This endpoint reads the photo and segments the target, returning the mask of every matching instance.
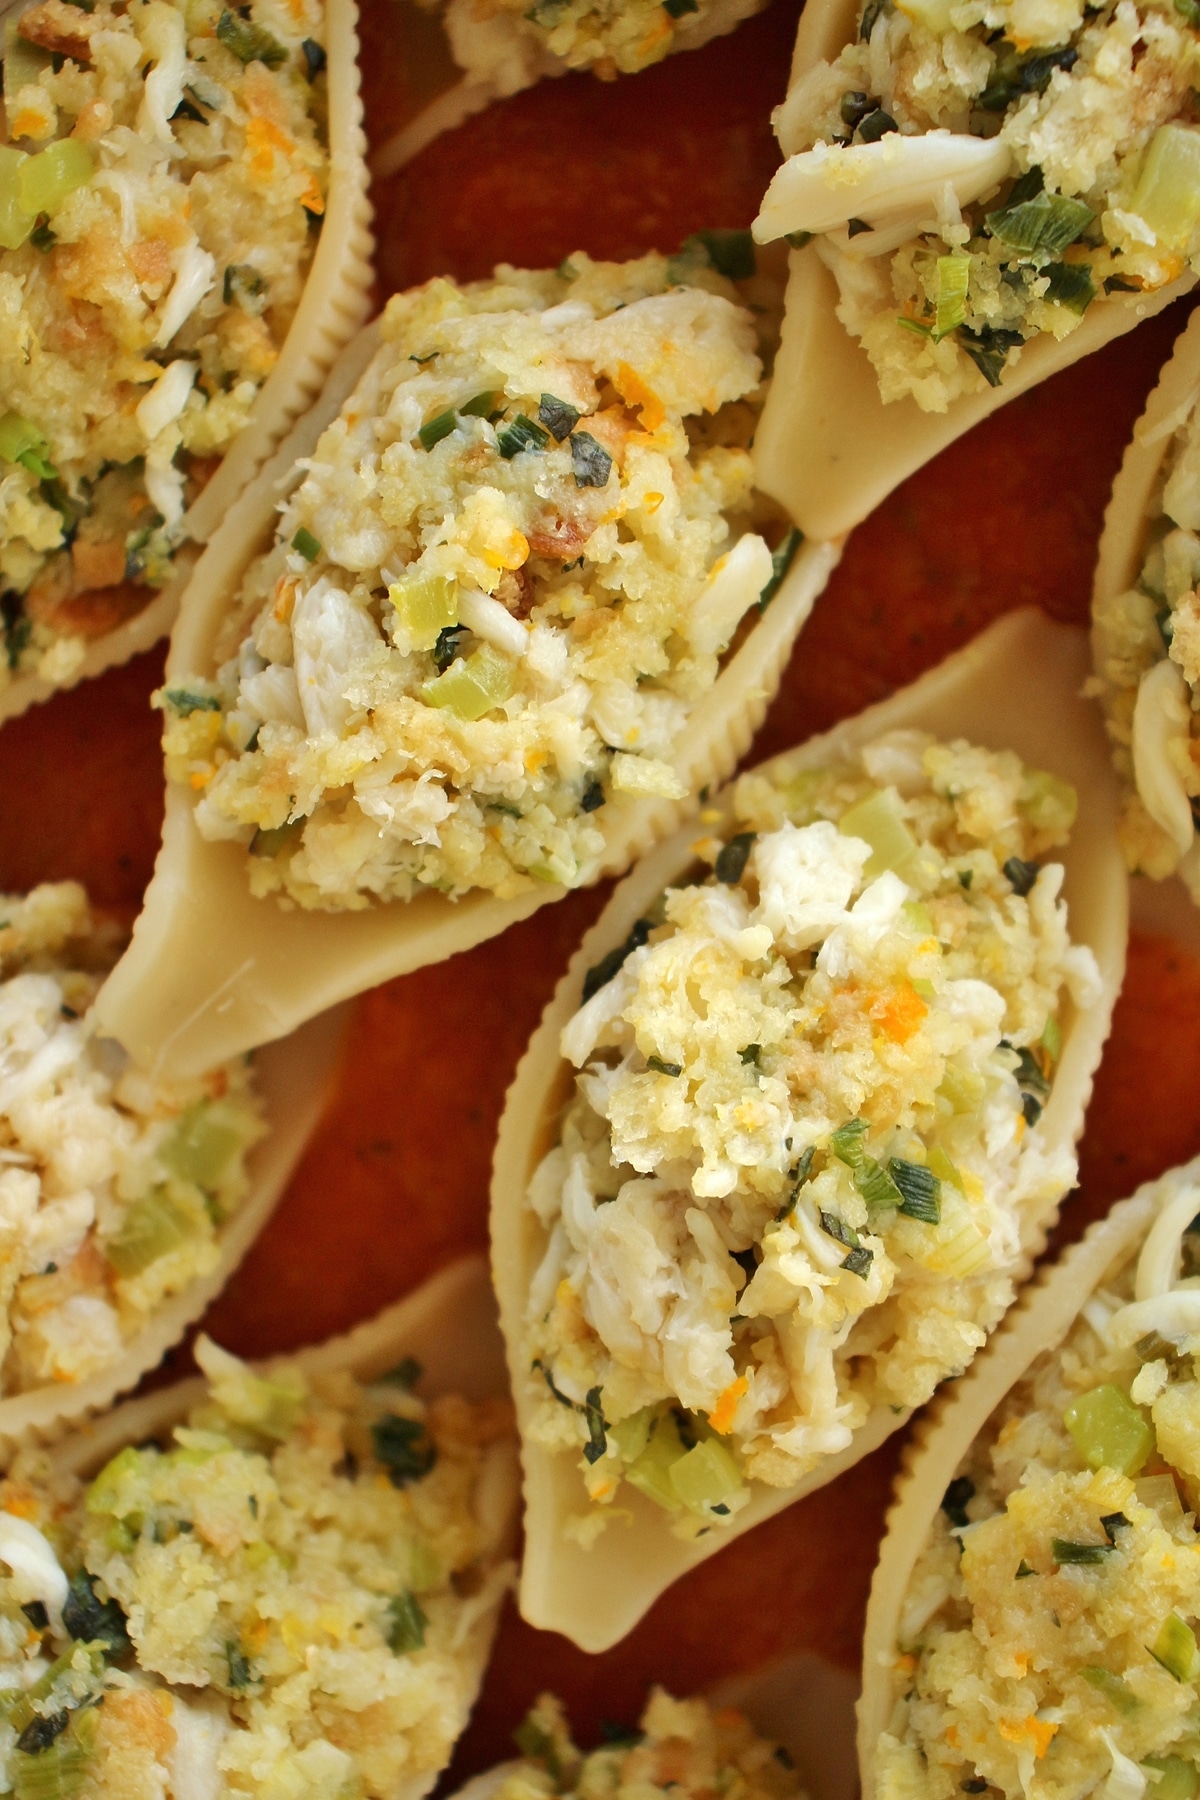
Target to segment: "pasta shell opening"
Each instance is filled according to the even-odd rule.
[[[98,998],[98,1017],[139,1063],[160,1072],[200,1069],[219,1056],[275,1038],[335,1001],[481,942],[565,892],[551,871],[509,900],[479,887],[455,901],[426,887],[410,900],[393,900],[334,913],[280,905],[274,896],[255,898],[248,880],[250,859],[243,843],[202,838],[193,819],[197,793],[174,781],[168,785],[163,844],[131,946]],[[621,871],[694,807],[696,793],[727,778],[764,716],[797,636],[840,553],[840,544],[800,543],[766,609],[755,613],[719,664],[714,680],[691,707],[664,763],[645,761],[657,776],[650,791],[614,790],[601,810],[590,813],[602,848],[586,880]],[[272,542],[281,498],[297,483],[297,459],[306,457],[370,365],[380,339],[372,325],[342,353],[320,402],[300,424],[208,544],[172,638],[166,683],[215,674],[220,632],[248,564]],[[762,540],[748,533],[708,578],[694,627],[715,654],[731,629],[727,613],[749,581],[757,593],[769,555]],[[513,617],[489,602],[471,629],[493,631],[492,612],[512,632]],[[549,428],[532,426],[545,442]],[[627,756],[635,775],[642,763]]]
[[[696,861],[696,832],[693,826],[654,850],[626,879],[574,958],[517,1072],[500,1127],[493,1171],[492,1204],[493,1269],[522,1435],[525,1490],[525,1553],[520,1592],[522,1614],[538,1628],[559,1630],[588,1651],[603,1650],[623,1637],[667,1586],[726,1542],[851,1466],[902,1424],[905,1409],[876,1404],[852,1433],[847,1447],[818,1459],[806,1477],[784,1488],[750,1480],[731,1518],[688,1540],[672,1533],[670,1516],[638,1490],[622,1485],[614,1503],[622,1518],[597,1535],[576,1529],[585,1496],[576,1452],[553,1453],[529,1435],[547,1385],[542,1372],[527,1365],[527,1309],[534,1277],[547,1255],[549,1233],[527,1201],[533,1174],[555,1142],[570,1075],[559,1042],[564,1028],[577,1014],[587,974],[621,962],[636,923],[650,915],[662,892]],[[961,734],[975,744],[1015,750],[1029,765],[1050,769],[1073,783],[1080,799],[1076,825],[1063,859],[1072,939],[1091,948],[1101,972],[1099,995],[1089,1010],[1065,1014],[1058,1068],[1041,1124],[1047,1141],[1068,1155],[1077,1139],[1123,969],[1127,898],[1114,829],[1114,790],[1103,757],[1099,724],[1078,693],[1087,650],[1082,634],[1051,625],[1036,613],[1011,616],[896,697],[755,772],[793,781],[887,732],[919,727],[945,740]],[[1069,1177],[1023,1226],[1018,1281],[1044,1242]],[[703,816],[719,835],[732,798],[726,794]],[[590,1394],[598,1418],[603,1420],[602,1395]]]
[[[321,235],[286,335],[253,402],[247,422],[232,441],[215,472],[183,518],[169,578],[139,611],[99,634],[69,640],[75,651],[47,676],[31,670],[18,672],[0,692],[0,721],[15,716],[64,687],[73,686],[148,649],[170,631],[202,547],[298,415],[314,401],[338,352],[367,316],[372,280],[373,243],[358,61],[357,7],[354,0],[326,0],[324,62],[328,108],[328,191],[319,202],[324,208]],[[269,161],[275,149],[271,128],[284,146],[287,134],[269,124],[263,127],[263,153]],[[203,118],[197,104],[183,96],[193,118]],[[248,317],[261,300],[247,299]]]

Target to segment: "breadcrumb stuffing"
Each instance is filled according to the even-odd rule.
[[[896,1709],[877,1749],[876,1792],[885,1800],[918,1793],[935,1800],[986,1787],[1010,1800],[1029,1794],[1107,1792],[1193,1794],[1200,1780],[1194,1623],[1200,1611],[1200,1550],[1194,1510],[1200,1491],[1200,1384],[1193,1354],[1198,1341],[1172,1325],[1170,1306],[1195,1297],[1197,1240],[1185,1217],[1199,1196],[1186,1188],[1172,1248],[1174,1267],[1155,1295],[1132,1306],[1140,1247],[1107,1274],[1059,1347],[1042,1355],[981,1431],[956,1476],[910,1580],[901,1617]]]
[[[65,682],[77,672],[88,644],[139,613],[170,577],[184,511],[248,419],[295,316],[315,245],[328,177],[322,0],[256,0],[240,11],[215,0],[99,0],[86,8],[41,0],[9,23],[3,87],[9,138],[0,183],[4,209],[0,278],[0,581],[3,590],[0,688],[19,672]],[[37,172],[35,213],[18,210],[21,183]]]
[[[1076,1177],[1073,1156],[1045,1145],[1037,1122],[1052,1086],[1068,1005],[1091,1005],[1099,980],[1091,952],[1069,942],[1060,863],[1043,859],[1069,836],[1075,792],[1014,756],[901,730],[871,743],[852,761],[774,781],[753,773],[737,782],[728,836],[696,845],[713,874],[670,889],[628,942],[592,972],[581,1008],[562,1032],[562,1056],[579,1071],[557,1142],[535,1172],[527,1200],[546,1241],[528,1299],[525,1343],[536,1443],[579,1460],[589,1498],[605,1505],[625,1480],[673,1513],[681,1536],[727,1522],[749,1499],[748,1481],[788,1487],[847,1446],[874,1407],[914,1408],[969,1362],[1010,1302],[1023,1249]],[[590,1514],[578,1529],[594,1535],[603,1515]]]
[[[15,1538],[26,1554],[0,1576],[0,1661],[6,1698],[0,1736],[0,1776],[16,1794],[80,1794],[84,1800],[194,1800],[194,1796],[385,1800],[432,1787],[466,1721],[495,1612],[512,1576],[505,1558],[516,1490],[510,1407],[442,1396],[425,1403],[405,1385],[412,1371],[363,1387],[345,1373],[307,1380],[295,1366],[260,1376],[204,1338],[196,1346],[211,1392],[163,1446],[127,1446],[84,1488],[27,1451],[0,1485],[0,1565]]]
[[[683,797],[670,757],[695,705],[714,685],[725,648],[774,575],[772,551],[754,524],[782,537],[783,518],[753,493],[749,445],[760,400],[762,308],[779,300],[774,284],[749,278],[740,294],[701,251],[606,265],[577,254],[554,273],[498,268],[494,280],[461,287],[443,279],[389,301],[382,347],[339,419],[327,429],[283,515],[273,549],[250,569],[225,633],[216,680],[188,677],[161,693],[168,774],[189,787],[202,836],[244,844],[251,891],[312,908],[353,909],[434,889],[453,897],[481,888],[507,899],[540,882],[573,886],[590,879],[605,844],[598,809],[623,793]]]
[[[96,992],[123,947],[120,934],[94,917],[78,883],[41,885],[24,898],[0,898],[0,1393],[84,1380],[113,1362],[166,1298],[217,1265],[222,1229],[247,1192],[246,1154],[266,1130],[248,1059],[231,1062],[193,1080],[165,1083],[128,1066],[117,1044],[93,1036],[86,1015]]]

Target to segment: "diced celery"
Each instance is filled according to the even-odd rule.
[[[865,876],[871,880],[891,869],[903,875],[904,868],[916,854],[918,846],[901,814],[898,796],[891,790],[880,790],[848,809],[837,824],[844,835],[866,841],[873,853],[865,866]]]
[[[21,208],[35,217],[43,213],[53,217],[71,194],[89,182],[94,172],[93,158],[86,145],[77,138],[66,138],[52,143],[44,150],[27,158],[18,171],[18,189]]]
[[[28,159],[26,154],[9,146],[0,146],[0,246],[7,249],[15,249],[25,242],[34,226],[36,216],[24,210],[20,203],[19,175],[21,167]]]
[[[36,425],[16,412],[9,411],[0,416],[0,459],[24,466],[43,478],[53,478],[55,472],[48,460],[48,445],[43,435]]]
[[[1046,771],[1028,770],[1025,774],[1018,799],[1018,808],[1036,829],[1055,832],[1066,832],[1070,830],[1076,817],[1078,798],[1073,785]]]
[[[32,1754],[13,1751],[10,1764],[13,1785],[11,1790],[14,1800],[68,1800],[80,1793],[87,1779],[91,1759],[87,1751],[69,1740],[59,1739],[43,1751]]]
[[[954,1186],[961,1193],[965,1192],[961,1174],[944,1149],[939,1144],[928,1153],[928,1166],[942,1183]]]
[[[898,10],[936,35],[941,36],[953,29],[951,10],[954,0],[897,0]]]
[[[441,631],[458,624],[458,584],[448,576],[418,575],[393,583],[389,588],[389,597],[396,610],[398,621],[415,650],[428,650],[433,648]]]
[[[1145,1463],[1154,1445],[1153,1431],[1140,1411],[1121,1389],[1112,1384],[1104,1384],[1083,1394],[1065,1410],[1064,1422],[1084,1463],[1091,1469],[1110,1468],[1135,1476]]]
[[[934,337],[937,341],[948,335],[964,322],[971,262],[970,255],[952,255],[937,258],[937,289]]]
[[[407,1590],[392,1597],[388,1606],[388,1621],[387,1640],[390,1648],[397,1654],[406,1654],[422,1648],[424,1644],[428,1620],[415,1595]]]
[[[122,1516],[130,1511],[135,1492],[141,1486],[144,1470],[144,1456],[134,1446],[126,1446],[100,1472],[87,1491],[86,1509],[89,1514],[97,1515],[107,1513]]]
[[[272,1378],[256,1376],[246,1368],[220,1377],[211,1382],[213,1397],[229,1419],[267,1437],[283,1441],[292,1434],[305,1402],[306,1392],[302,1379],[286,1370]]]
[[[1144,1758],[1143,1767],[1159,1773],[1157,1782],[1151,1776],[1151,1784],[1146,1792],[1156,1800],[1195,1800],[1200,1786],[1200,1772],[1193,1761],[1176,1755],[1158,1757],[1152,1756]]]
[[[813,816],[813,803],[822,784],[822,772],[812,770],[801,770],[789,777],[783,786],[782,791],[789,817],[796,823],[807,823]]]
[[[245,1129],[238,1111],[221,1102],[201,1102],[185,1110],[159,1152],[161,1160],[182,1179],[209,1191],[218,1187],[245,1141]]]
[[[937,1229],[935,1244],[923,1259],[927,1267],[959,1279],[965,1278],[981,1269],[990,1261],[992,1254],[989,1237],[977,1224],[966,1201],[957,1192],[948,1192],[943,1188],[941,1196],[942,1217]]]
[[[1200,131],[1177,123],[1168,123],[1159,128],[1150,142],[1128,210],[1140,217],[1154,232],[1160,244],[1168,248],[1181,249],[1186,246],[1200,218]]]
[[[1087,1683],[1102,1693],[1118,1711],[1128,1714],[1137,1709],[1140,1703],[1137,1697],[1124,1679],[1101,1666],[1085,1666],[1080,1672]]]
[[[1044,1026],[1041,1038],[1041,1043],[1052,1063],[1057,1061],[1061,1053],[1061,1030],[1058,1022],[1053,1015],[1049,1015]]]
[[[705,1438],[670,1466],[669,1479],[676,1496],[689,1511],[706,1516],[718,1507],[727,1507],[728,1501],[740,1492],[744,1484],[737,1460],[727,1447],[713,1438]]]
[[[982,1102],[984,1090],[984,1078],[977,1072],[953,1063],[947,1063],[938,1093],[949,1102],[956,1113],[974,1113]]]
[[[923,937],[933,936],[933,922],[927,906],[917,901],[905,902],[902,910],[903,916],[912,929]]]
[[[687,1454],[680,1440],[675,1419],[669,1413],[657,1416],[648,1443],[634,1463],[625,1469],[625,1478],[648,1498],[667,1511],[679,1511],[682,1503],[671,1482],[671,1469]]]
[[[7,105],[12,106],[22,87],[37,82],[42,72],[53,64],[50,52],[32,44],[20,34],[18,18],[10,16],[5,23],[3,54],[3,96]]]
[[[1192,1683],[1200,1671],[1200,1661],[1195,1634],[1178,1613],[1172,1612],[1163,1623],[1153,1645],[1147,1646],[1152,1656],[1180,1683]]]
[[[120,1278],[135,1277],[153,1263],[173,1251],[197,1233],[199,1220],[171,1195],[166,1186],[158,1186],[130,1205],[118,1232],[104,1244],[105,1257]]]
[[[409,1555],[409,1586],[414,1593],[420,1594],[440,1585],[445,1578],[445,1570],[442,1563],[426,1540],[420,1537],[413,1540]]]
[[[479,719],[510,696],[515,686],[515,669],[512,660],[484,642],[470,655],[453,663],[443,674],[423,684],[420,690],[421,697],[428,706],[447,709],[463,720],[471,722]]]
[[[608,1436],[615,1444],[624,1462],[630,1464],[636,1461],[646,1447],[655,1415],[653,1407],[647,1407],[608,1427]]]

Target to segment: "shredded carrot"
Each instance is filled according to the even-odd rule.
[[[289,135],[271,121],[261,115],[254,115],[249,119],[246,129],[246,141],[252,169],[255,175],[264,178],[270,177],[273,169],[273,153],[277,149],[286,156],[291,155],[295,148],[294,142]]]
[[[46,117],[39,111],[35,109],[19,112],[13,121],[10,130],[10,137],[15,138],[39,138],[46,128]]]
[[[1058,1728],[1057,1724],[1040,1720],[1033,1715],[1017,1721],[1001,1719],[996,1723],[1000,1734],[1007,1742],[1018,1744],[1028,1740],[1033,1740],[1036,1760],[1042,1760]]]
[[[204,768],[193,772],[189,778],[190,785],[197,790],[203,789],[212,779],[215,772],[212,766],[208,765]]]
[[[311,214],[318,217],[323,215],[325,210],[325,202],[315,177],[311,174],[305,191],[301,198],[301,204],[304,209]]]
[[[748,1379],[740,1375],[721,1392],[709,1418],[709,1422],[714,1430],[723,1435],[727,1435],[732,1428],[734,1414],[738,1403],[743,1395],[748,1391]]]
[[[642,427],[649,432],[656,431],[665,419],[665,407],[657,395],[644,383],[639,375],[626,362],[619,362],[615,373],[614,384],[628,406],[639,408]]]
[[[927,1005],[909,984],[877,996],[870,1006],[870,1016],[879,1022],[885,1034],[895,1043],[904,1044],[911,1038],[928,1012]]]

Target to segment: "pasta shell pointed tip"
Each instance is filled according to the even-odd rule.
[[[1009,749],[1073,782],[1081,800],[1070,843],[1063,855],[1073,940],[1091,947],[1101,972],[1101,993],[1089,1011],[1070,1015],[1063,1034],[1062,1056],[1042,1124],[1049,1146],[1069,1148],[1077,1141],[1123,972],[1127,926],[1127,883],[1115,836],[1116,795],[1098,719],[1079,695],[1087,661],[1085,635],[1029,611],[1010,616],[893,698],[763,767],[792,774],[898,727],[922,727],[942,737],[961,735],[984,746]],[[602,1651],[623,1638],[668,1585],[729,1541],[835,1477],[883,1442],[905,1419],[882,1405],[870,1414],[846,1450],[829,1458],[793,1489],[752,1484],[751,1498],[728,1527],[685,1543],[663,1526],[664,1514],[638,1493],[619,1499],[631,1519],[616,1523],[587,1550],[564,1534],[565,1523],[581,1509],[582,1492],[573,1457],[554,1456],[523,1438],[526,1549],[519,1598],[524,1617],[540,1628],[558,1630],[588,1651]],[[525,1201],[531,1175],[551,1145],[567,1077],[559,1047],[562,1029],[579,1007],[585,972],[628,937],[635,922],[694,861],[693,830],[664,842],[625,879],[574,957],[517,1070],[500,1126],[493,1168],[491,1214],[493,1270],[518,1415],[522,1427],[539,1395],[521,1355],[528,1287],[545,1251],[546,1233]],[[1019,1274],[1027,1273],[1053,1222],[1052,1214],[1031,1221]]]

